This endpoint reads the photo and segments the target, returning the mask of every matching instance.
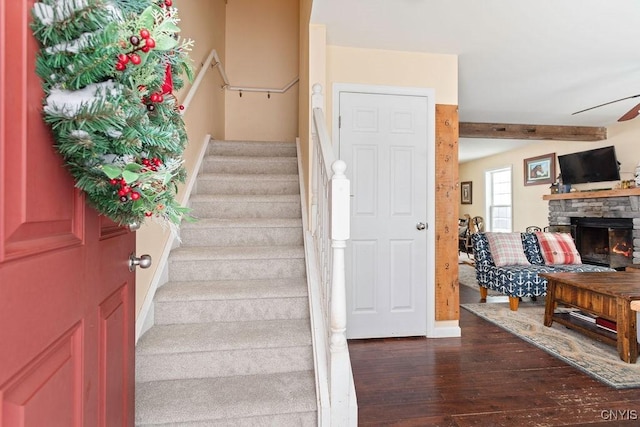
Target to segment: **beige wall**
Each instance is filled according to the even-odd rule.
[[[508,166],[512,166],[513,176],[513,231],[523,231],[527,226],[534,225],[542,227],[548,225],[548,202],[542,200],[542,196],[550,193],[549,185],[524,186],[524,172],[523,159],[553,153],[560,155],[612,145],[615,146],[618,159],[621,164],[621,179],[625,180],[632,179],[634,170],[640,159],[640,153],[637,142],[640,138],[640,121],[634,120],[615,124],[608,128],[608,139],[604,141],[590,142],[546,141],[537,142],[522,148],[486,158],[461,164],[459,168],[459,181],[473,181],[473,205],[460,205],[460,215],[466,214],[485,216],[485,187],[484,173],[488,170]],[[595,183],[574,186],[579,189],[611,187],[616,183]],[[556,160],[556,174],[560,172]]]
[[[205,138],[209,134],[216,138],[224,139],[224,93],[220,88],[222,82],[216,69],[208,71],[184,116],[189,142],[184,154],[185,165],[189,178],[198,172],[193,169]],[[199,72],[211,49],[215,48],[221,58],[224,58],[225,16],[225,0],[178,0],[173,3],[178,7],[182,37],[190,38],[196,42],[190,56],[192,60],[195,74]],[[136,236],[137,254],[150,254],[154,261],[152,267],[146,270],[138,269],[136,275],[136,316],[138,315],[157,271],[163,250],[170,238],[169,230],[150,220],[138,231]],[[191,86],[189,82],[185,80],[185,87],[176,95],[181,102],[184,98]],[[183,204],[187,204],[182,188],[177,199]]]
[[[298,85],[298,131],[297,135],[300,139],[301,153],[301,159],[303,166],[303,171],[301,171],[305,183],[309,183],[310,157],[309,151],[311,110],[309,93],[311,89],[310,76],[310,17],[312,4],[312,0],[301,0],[299,14],[299,73],[300,81]]]
[[[226,40],[226,59],[224,63],[231,86],[269,88],[281,89],[299,75],[299,0],[273,0],[269,1],[233,0],[227,3]],[[241,98],[238,92],[228,92],[226,99],[226,140],[275,140],[294,141],[298,134],[298,119],[299,87],[297,84],[283,94],[272,94],[269,99],[266,93],[254,92],[244,92]]]
[[[330,135],[332,123],[332,88],[334,83],[348,83],[393,86],[435,88],[436,103],[457,105],[457,80],[457,56],[423,53],[354,48],[326,45],[326,26],[319,24],[310,24],[308,31],[308,56],[309,70],[308,85],[319,83],[323,86],[325,105],[325,115]],[[303,151],[303,163],[306,167],[305,180],[310,198],[309,183],[310,153]],[[301,125],[301,143],[305,148],[308,144],[310,123],[304,129]],[[308,109],[311,87],[307,87],[307,93],[301,95],[301,109],[306,105]],[[300,120],[311,122],[310,114],[300,111]]]
[[[458,105],[458,77],[457,68],[458,60],[456,55],[450,55],[354,48],[338,46],[328,46],[326,56],[327,83],[325,90],[327,102],[327,119],[330,127],[332,96],[332,84],[337,83],[351,83],[411,87],[434,88],[436,95],[436,104],[445,104]]]

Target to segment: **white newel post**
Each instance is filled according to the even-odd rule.
[[[330,193],[332,210],[331,223],[332,255],[331,327],[330,351],[331,355],[330,370],[330,385],[332,425],[339,426],[346,426],[349,422],[349,411],[351,371],[346,336],[346,322],[347,318],[346,307],[345,252],[346,242],[349,238],[350,230],[350,183],[345,175],[346,165],[342,160],[338,160],[331,165],[334,173],[331,180]]]

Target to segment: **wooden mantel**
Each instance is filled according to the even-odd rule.
[[[640,196],[640,188],[631,188],[629,189],[615,189],[605,190],[583,191],[578,191],[567,193],[551,194],[543,196],[543,200],[556,200],[579,199],[604,198],[611,197]]]

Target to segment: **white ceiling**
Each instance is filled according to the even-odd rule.
[[[640,102],[640,98],[627,100],[576,115],[571,113],[599,104],[640,93],[640,0],[346,0],[314,0],[312,22],[326,24],[327,42],[332,45],[450,54],[457,54],[459,61],[459,117],[462,122],[595,126],[607,126],[616,122],[619,117]],[[460,143],[460,161],[480,156],[506,150],[526,142],[511,140],[496,141],[461,138]]]

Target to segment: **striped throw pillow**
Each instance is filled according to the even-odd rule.
[[[492,257],[496,266],[519,265],[525,265],[530,264],[525,254],[522,242],[521,233],[510,233],[488,232],[485,234],[487,238]]]
[[[580,255],[570,234],[566,233],[559,233],[537,232],[536,233],[543,257],[546,265],[563,264],[582,264]]]

